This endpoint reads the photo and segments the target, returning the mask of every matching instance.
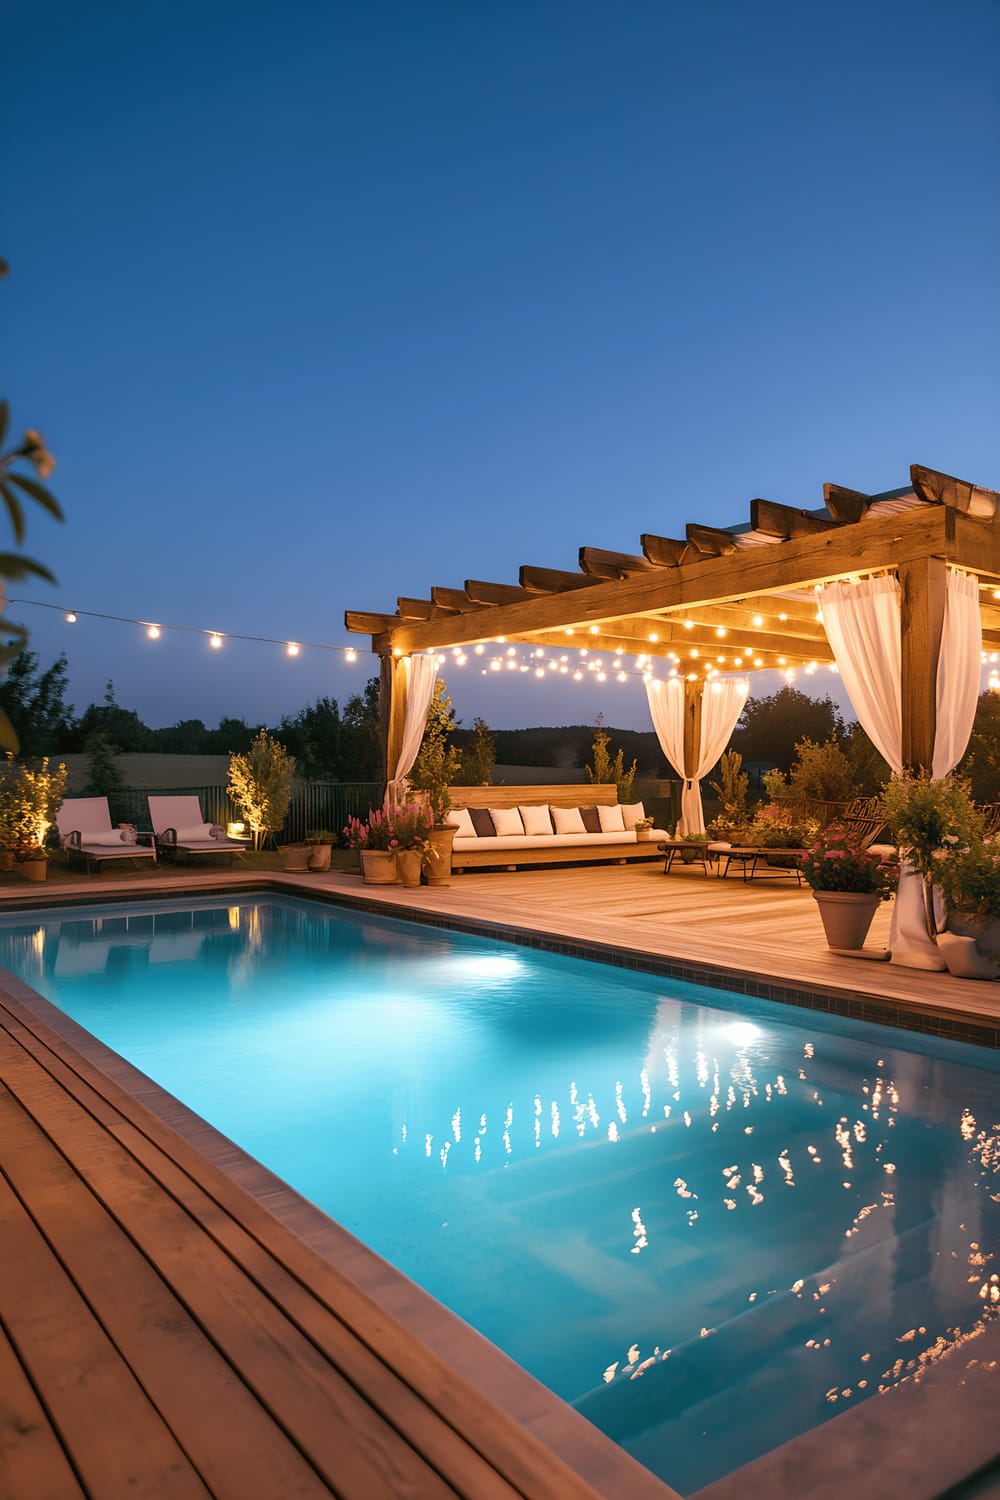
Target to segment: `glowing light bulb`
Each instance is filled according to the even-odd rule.
[[[152,624],[148,626],[146,634],[148,638],[154,640],[160,638],[161,632],[159,626]]]
[[[600,633],[599,626],[595,625],[591,625],[589,628],[589,633],[592,635],[596,635]]]
[[[726,627],[718,626],[715,631],[716,636],[721,639],[725,637],[727,633]]]
[[[617,682],[623,683],[627,681],[627,675],[624,671],[617,673]]]
[[[754,627],[759,628],[763,625],[764,621],[761,615],[758,614],[753,616],[752,623]]]
[[[209,643],[211,648],[216,649],[222,648],[223,640],[222,636],[217,633],[213,633],[210,637]]]
[[[349,663],[353,663],[357,661],[357,652],[353,647],[347,649],[345,652],[345,661]]]
[[[573,681],[580,681],[583,679],[583,675],[581,671],[578,670],[573,673]]]
[[[286,651],[289,656],[294,657],[298,656],[300,652],[300,647],[298,643],[294,642],[289,642],[286,647]]]
[[[475,654],[480,655],[484,653],[485,649],[485,645],[482,643],[477,643],[474,648]]]
[[[65,620],[68,623],[76,623],[78,619],[76,612],[71,610],[66,613]]]

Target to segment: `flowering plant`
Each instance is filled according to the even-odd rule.
[[[882,900],[888,899],[895,887],[898,875],[896,862],[883,859],[879,854],[863,848],[860,842],[843,828],[832,825],[821,830],[806,853],[800,857],[802,874],[810,888],[816,891],[853,892],[877,895]]]
[[[343,832],[346,843],[351,849],[388,851],[425,848],[433,822],[433,811],[428,805],[404,804],[386,809],[376,808],[370,810],[365,821],[351,816]]]
[[[370,809],[365,822],[351,815],[342,833],[348,847],[353,849],[386,851],[395,846],[391,844],[392,833],[387,816],[380,808]]]
[[[390,847],[405,850],[422,849],[427,845],[430,832],[434,824],[434,816],[432,808],[428,804],[411,803],[390,807],[386,815],[390,828],[391,839]]]
[[[881,810],[901,853],[926,880],[939,881],[941,862],[950,858],[953,852],[981,842],[983,832],[983,820],[972,801],[969,783],[961,777],[952,775],[933,781],[925,771],[915,775],[894,775],[883,792]]]

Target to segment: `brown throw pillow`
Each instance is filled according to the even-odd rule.
[[[473,823],[477,836],[482,837],[496,837],[496,831],[493,821],[488,809],[484,808],[469,808],[468,811]]]
[[[598,810],[596,806],[579,808],[585,831],[589,833],[597,833],[601,832],[600,820]]]

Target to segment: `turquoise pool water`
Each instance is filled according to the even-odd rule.
[[[213,899],[180,910],[162,904],[11,916],[0,919],[0,961],[209,1120],[476,1327],[683,1494],[891,1385],[968,1335],[1000,1303],[1000,1059],[995,1053],[795,1010],[623,970],[290,899]]]

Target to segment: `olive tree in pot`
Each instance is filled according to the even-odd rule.
[[[282,828],[291,802],[295,762],[282,745],[262,728],[253,740],[247,754],[233,754],[230,759],[228,792],[240,810],[252,833],[254,850],[259,850],[266,835],[279,832]],[[306,868],[308,861],[307,849],[301,867]]]

